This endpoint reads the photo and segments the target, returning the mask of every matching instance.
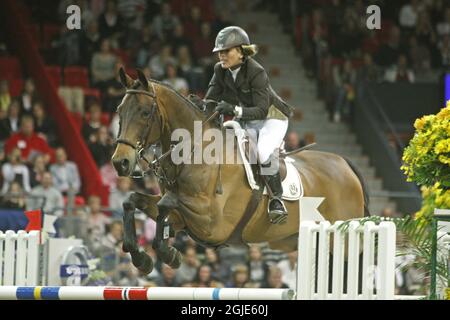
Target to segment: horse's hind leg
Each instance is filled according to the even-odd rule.
[[[156,234],[155,238],[153,242],[153,247],[157,253],[162,262],[168,265],[173,268],[177,268],[181,265],[182,255],[176,248],[169,246],[168,241],[171,234],[170,225],[168,221],[168,215],[169,211],[175,208],[177,203],[176,199],[171,197],[166,194],[161,200],[158,204],[159,213],[156,220],[157,224],[156,229]]]
[[[153,269],[153,261],[143,250],[139,248],[137,244],[137,240],[134,215],[135,211],[135,205],[130,195],[130,197],[123,203],[124,215],[123,217],[124,227],[123,252],[129,252],[131,256],[133,265],[139,270],[145,274],[149,274]]]

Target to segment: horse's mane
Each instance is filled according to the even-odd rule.
[[[195,104],[177,91],[169,84],[153,79],[149,79],[148,81],[164,87],[168,89],[169,91],[173,93],[179,98],[184,101],[186,105],[196,113],[201,119],[205,119],[205,116],[198,108]],[[139,85],[139,82],[136,84]],[[136,85],[135,83],[133,86]]]

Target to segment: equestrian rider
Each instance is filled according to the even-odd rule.
[[[256,46],[250,43],[248,35],[242,28],[235,26],[223,28],[217,35],[213,52],[217,52],[220,60],[214,67],[214,74],[209,84],[205,99],[219,101],[215,110],[224,115],[234,116],[246,130],[251,129],[255,130],[258,136],[257,141],[257,154],[261,174],[270,190],[270,198],[268,210],[270,221],[275,224],[284,223],[287,219],[287,211],[282,200],[282,187],[278,164],[278,152],[288,128],[288,118],[292,117],[293,108],[287,104],[275,93],[270,84],[268,76],[264,68],[252,58],[257,52]]]

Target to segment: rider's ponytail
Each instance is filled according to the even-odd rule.
[[[241,45],[243,53],[246,56],[255,56],[258,51],[258,47],[254,44],[250,44],[252,45]]]

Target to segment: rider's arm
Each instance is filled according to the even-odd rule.
[[[216,64],[214,70],[214,74],[209,83],[207,92],[205,96],[205,100],[212,100],[217,101],[221,100],[221,97],[223,92],[223,88],[222,83],[218,80],[217,75],[220,71],[219,69],[221,68],[220,63]]]
[[[268,77],[265,71],[262,70],[255,75],[254,75],[250,82],[252,94],[252,99],[254,103],[254,106],[244,107],[240,110],[238,110],[239,114],[242,111],[242,115],[237,117],[243,120],[262,120],[266,118],[268,113],[270,99],[269,90],[269,82]]]

